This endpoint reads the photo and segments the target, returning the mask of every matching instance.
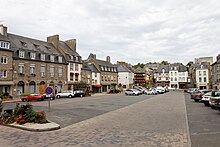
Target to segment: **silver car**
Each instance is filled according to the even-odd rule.
[[[128,89],[125,91],[125,95],[134,95],[138,96],[140,92],[138,90],[134,89]]]
[[[74,97],[74,93],[73,90],[68,90],[70,91],[64,91],[60,93],[58,93],[56,94],[56,98],[69,97],[70,98]]]

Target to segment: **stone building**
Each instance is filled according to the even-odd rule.
[[[13,64],[12,68],[13,74],[13,80],[14,84],[13,89],[13,94],[12,92],[13,97],[17,97],[24,93],[45,93],[45,87],[50,86],[54,89],[54,93],[60,92],[63,89],[65,89],[65,85],[67,81],[66,77],[67,65],[66,61],[63,55],[50,43],[43,41],[21,36],[14,34],[8,33],[6,28],[4,33],[7,38],[10,42],[10,48],[13,52]]]
[[[219,54],[216,59],[217,59],[216,62],[214,62],[211,66],[211,77],[212,85],[212,89],[216,89],[220,90],[220,54]]]
[[[210,83],[209,77],[210,77],[209,67],[206,65],[200,64],[202,65],[198,65],[196,68],[196,87],[199,89],[209,89],[210,87],[209,83]]]
[[[47,37],[47,42],[53,44],[53,45],[58,51],[62,53],[67,63],[68,63],[67,68],[67,79],[68,89],[78,89],[79,86],[81,81],[81,76],[82,60],[81,56],[76,52],[76,41],[75,39],[65,40],[67,41],[62,41],[59,39],[59,35],[55,35]]]
[[[169,72],[169,65],[160,65],[154,75],[155,81],[156,81],[155,86],[160,86],[167,87],[165,86],[170,87]]]
[[[141,86],[145,87],[146,85],[146,70],[143,68],[139,67],[136,69],[134,69],[133,73],[134,71],[134,82],[135,86]]]
[[[117,88],[118,80],[117,75],[118,77],[117,67],[110,62],[110,56],[108,56],[106,57],[106,61],[102,60],[96,59],[96,55],[94,54],[90,54],[86,61],[87,63],[92,64],[97,68],[100,73],[100,77],[101,83],[100,83],[102,87],[101,88],[101,92],[107,92],[112,89],[116,89]]]
[[[0,25],[0,95],[6,93],[10,94],[11,96],[13,93],[13,84],[14,86],[13,77],[13,52],[10,47],[10,40],[8,40],[7,35],[7,27],[5,27],[2,25]]]
[[[87,64],[87,63],[83,61],[81,72],[81,79],[82,83],[86,84],[86,86],[87,90],[91,90],[92,89],[91,84],[92,86],[92,72],[89,66],[89,64]]]

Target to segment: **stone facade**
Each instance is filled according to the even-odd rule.
[[[220,53],[217,57],[217,61],[211,65],[211,78],[212,84],[211,82],[212,86],[211,84],[212,89],[216,89],[220,90]]]

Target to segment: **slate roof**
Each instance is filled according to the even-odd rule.
[[[5,41],[9,41],[7,42],[11,41],[5,36],[0,34],[0,40]]]
[[[177,71],[182,72],[186,72],[187,71],[187,67],[185,66],[179,66],[179,70]]]
[[[126,66],[122,65],[118,65],[117,69],[119,73],[120,72],[131,72]]]
[[[160,66],[159,66],[156,72],[158,73],[162,73],[162,69],[164,69],[166,74],[167,73],[169,72],[169,65],[162,65]]]
[[[91,70],[89,66],[89,64],[83,61],[82,66],[82,70],[92,71]]]
[[[139,67],[135,69],[134,68],[134,73],[145,73],[146,72],[144,68]]]
[[[113,67],[117,67],[111,63],[107,61],[96,59],[97,63],[102,66]]]
[[[73,51],[64,41],[59,41],[59,45],[63,48],[66,54],[68,54],[76,56],[80,56],[77,52]]]
[[[8,33],[8,35],[7,36],[10,41],[10,45],[13,50],[22,49],[23,49],[36,52],[40,52],[50,54],[55,54],[59,55],[61,54],[52,44],[47,42],[34,39],[13,34]]]
[[[208,66],[206,65],[201,65],[203,64],[199,65],[195,68],[198,69],[208,69]]]
[[[96,68],[94,64],[88,64],[89,67],[91,71],[96,73],[100,73],[97,68]]]

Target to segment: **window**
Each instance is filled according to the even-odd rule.
[[[24,64],[22,63],[20,63],[18,68],[19,72],[19,74],[24,74]]]
[[[205,76],[204,78],[204,82],[207,82],[207,80]]]
[[[104,67],[102,65],[101,68],[102,72],[104,69]]]
[[[175,81],[177,81],[177,78],[175,76]]]
[[[21,51],[20,49],[19,54],[20,59],[21,58],[24,58],[25,56],[25,51]]]
[[[74,64],[70,63],[70,71],[73,71],[73,65]]]
[[[31,52],[30,54],[30,58],[33,59],[37,58],[36,57],[36,53]]]
[[[50,55],[50,61],[53,62],[54,62],[54,55]]]
[[[45,61],[45,54],[41,54],[41,60],[44,61]]]
[[[8,63],[8,58],[6,56],[2,56],[1,59],[1,63],[6,64]]]
[[[54,77],[54,67],[52,65],[50,68],[50,76],[53,77]]]
[[[202,82],[202,78],[200,76],[199,78],[199,82]]]
[[[30,74],[35,74],[35,64],[30,64]]]
[[[175,76],[177,76],[177,72],[175,72]]]
[[[76,81],[80,80],[79,79],[78,80],[79,76],[78,74],[75,74],[75,81]]]
[[[10,43],[6,42],[0,41],[0,48],[9,49],[10,47]]]
[[[97,77],[97,73],[95,73],[95,77]]]
[[[103,82],[104,80],[104,76],[102,74],[101,79]]]
[[[41,76],[41,77],[45,77],[45,65],[41,65],[41,70],[40,68]]]
[[[73,81],[74,77],[74,73],[70,73],[70,81]]]
[[[199,71],[199,76],[201,76],[201,71]]]
[[[75,64],[75,71],[78,71],[78,64]]]
[[[206,71],[203,71],[203,75],[206,76]]]
[[[72,60],[73,60],[73,56],[71,55],[69,55],[69,59]]]
[[[59,56],[58,58],[58,62],[61,63],[62,63],[62,56]]]
[[[173,72],[171,72],[171,76],[173,76]]]
[[[173,77],[171,77],[171,81],[173,81]]]
[[[58,76],[61,77],[62,77],[62,67],[59,67],[58,70]]]
[[[7,76],[7,71],[5,70],[0,70],[0,78],[6,78]]]

